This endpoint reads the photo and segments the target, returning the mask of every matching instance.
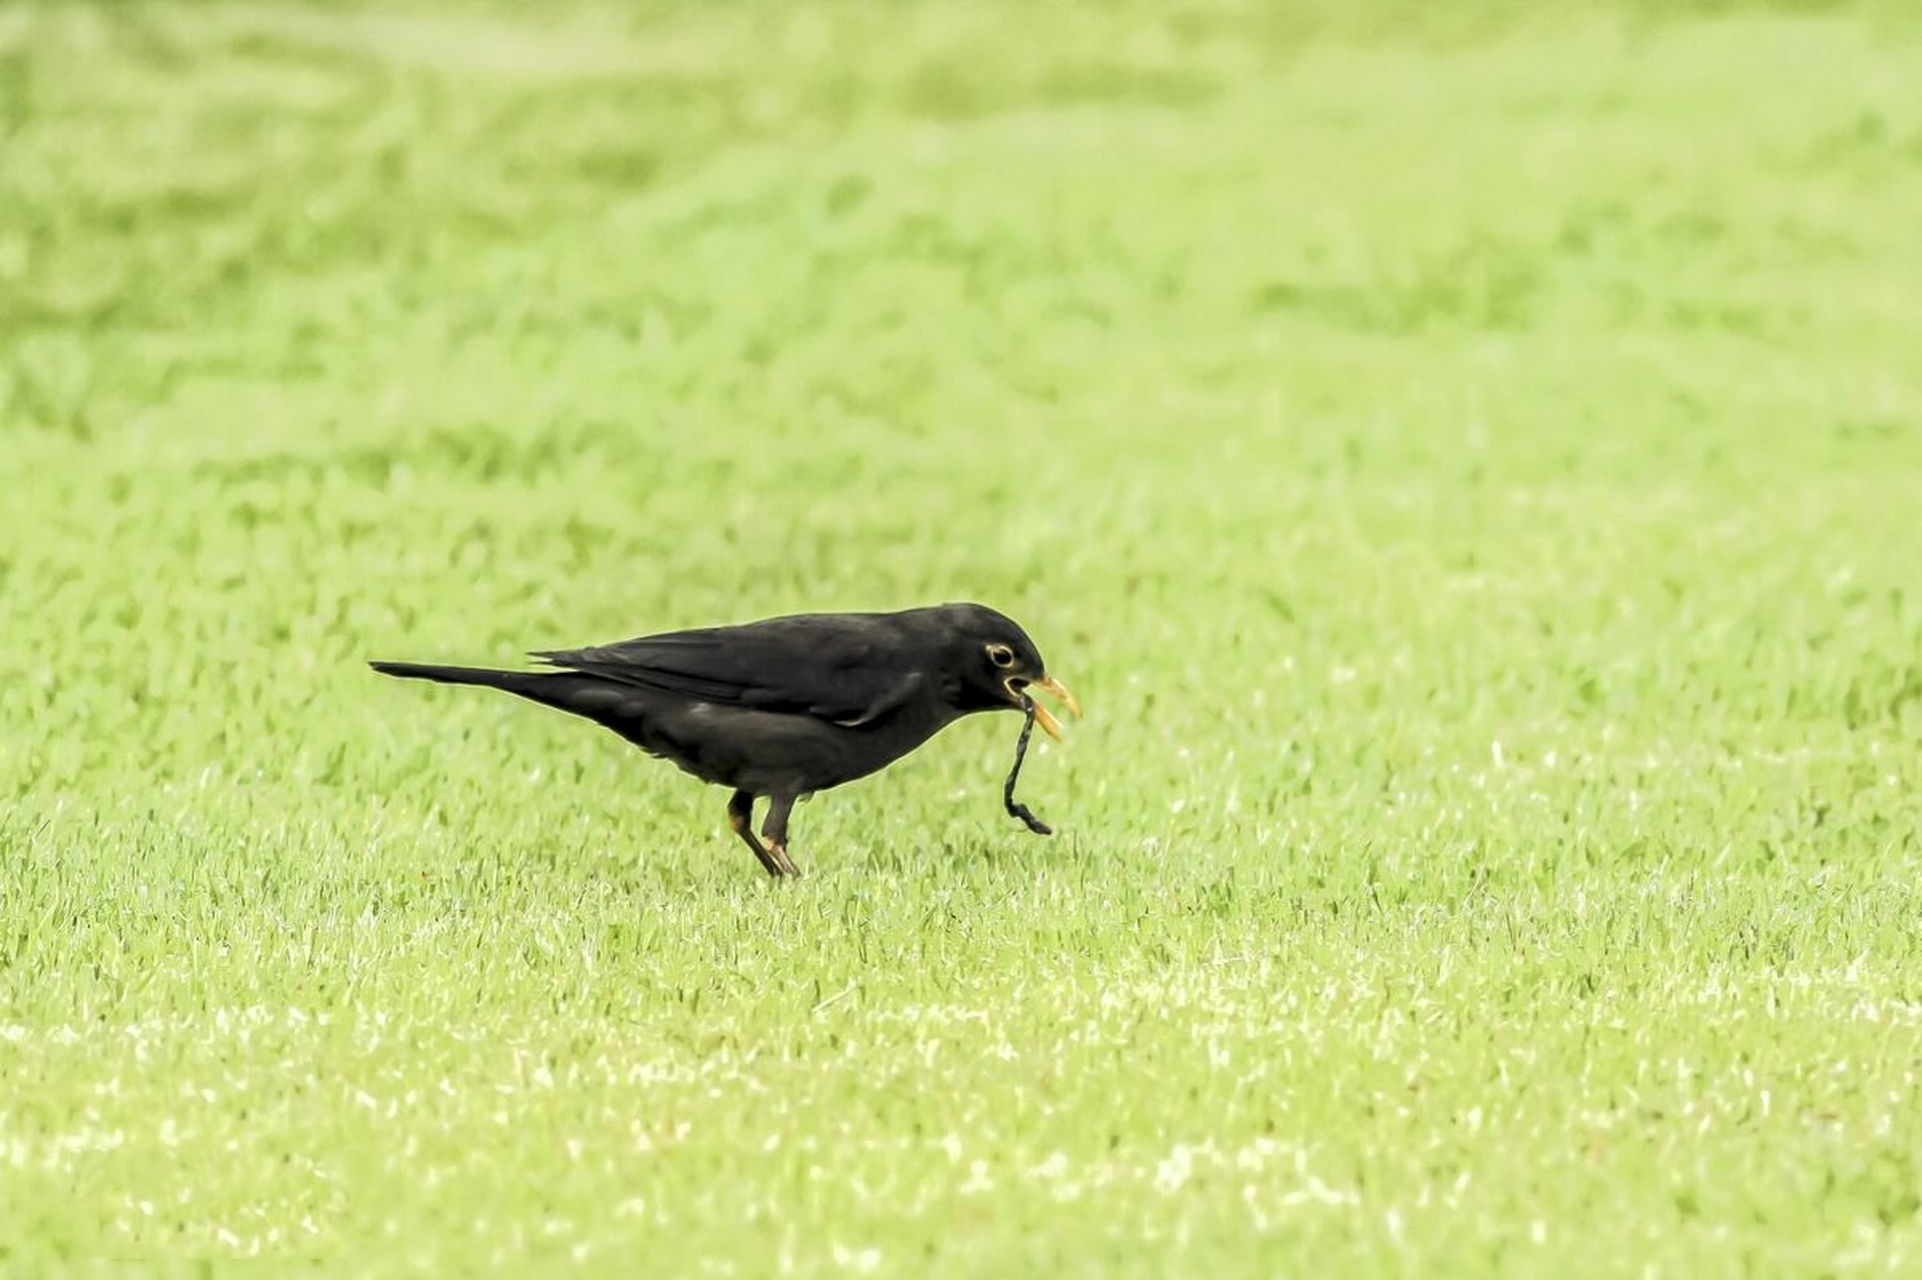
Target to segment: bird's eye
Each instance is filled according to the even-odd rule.
[[[1005,668],[1010,667],[1014,664],[1015,656],[1012,649],[1007,646],[999,644],[991,644],[986,647],[989,658],[997,667]]]

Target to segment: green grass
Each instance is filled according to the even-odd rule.
[[[1913,1275],[1922,1265],[1922,359],[1922,28],[1907,7],[1419,6],[684,4],[571,10],[202,5],[0,7],[0,1264],[32,1272],[72,1259],[314,1258],[340,1274],[881,1275]],[[976,597],[1017,615],[1091,710],[1069,746],[1031,756],[1022,792],[1061,834],[1037,841],[999,811],[1015,720],[981,719],[796,814],[801,883],[771,886],[721,824],[723,798],[589,726],[489,695],[379,681],[366,657],[505,661],[526,650],[806,608],[875,608]]]

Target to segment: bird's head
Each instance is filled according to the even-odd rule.
[[[1000,612],[979,604],[951,604],[938,607],[945,634],[944,690],[954,707],[964,712],[1025,707],[1030,689],[1041,689],[1056,697],[1075,717],[1081,714],[1079,703],[1062,683],[1048,674],[1045,663],[1031,639],[1020,626]],[[1062,738],[1060,723],[1045,706],[1035,702],[1035,718],[1043,729],[1058,740]]]

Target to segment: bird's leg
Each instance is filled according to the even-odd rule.
[[[770,798],[770,806],[761,830],[770,854],[779,864],[786,875],[797,876],[801,873],[789,857],[787,850],[788,835],[787,823],[796,799],[793,795],[775,795]]]
[[[773,854],[756,839],[752,831],[752,813],[755,797],[747,790],[736,790],[730,799],[727,810],[730,829],[747,844],[770,876],[779,877],[786,873]]]

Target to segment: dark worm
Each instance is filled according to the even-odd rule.
[[[1043,836],[1052,835],[1052,828],[1040,819],[1025,805],[1015,800],[1014,792],[1036,719],[1036,704],[1024,694],[1022,703],[1026,716],[1018,741],[1014,761],[1004,787],[1004,803],[1008,813],[1024,822],[1031,832]]]

